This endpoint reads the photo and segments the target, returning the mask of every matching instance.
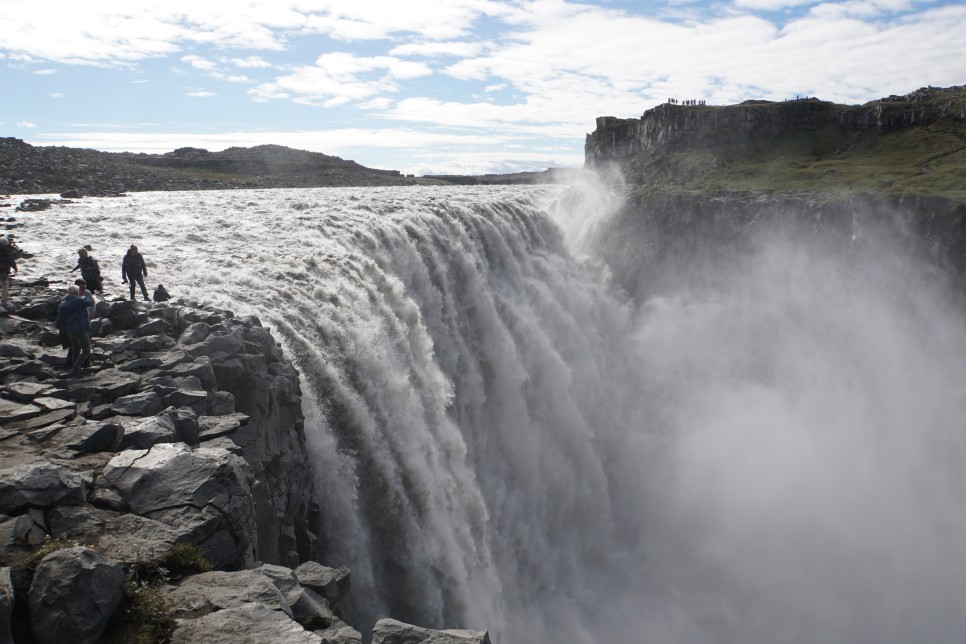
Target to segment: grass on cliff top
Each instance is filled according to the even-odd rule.
[[[948,118],[932,124],[929,128],[912,127],[881,135],[871,131],[859,133],[845,131],[834,124],[812,132],[765,142],[754,142],[676,152],[650,166],[637,166],[644,187],[693,190],[760,191],[790,194],[824,192],[870,192],[897,195],[909,194],[947,198],[966,204],[966,123]]]

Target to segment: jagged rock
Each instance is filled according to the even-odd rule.
[[[75,411],[72,406],[71,408],[65,409],[24,420],[7,423],[4,424],[4,428],[8,430],[22,432],[26,433],[41,428],[58,423],[75,415]]]
[[[198,343],[203,341],[210,335],[211,331],[210,326],[202,322],[196,322],[185,329],[178,338],[178,343],[189,345]]]
[[[60,300],[58,296],[48,298],[34,301],[30,304],[21,308],[17,313],[21,317],[31,320],[42,320],[56,316]]]
[[[159,443],[177,443],[180,439],[175,421],[169,414],[160,414],[137,422],[129,423],[124,426],[124,433],[121,444],[122,449],[147,449]],[[160,407],[160,400],[156,405]]]
[[[61,644],[65,642],[84,644],[96,642],[124,597],[124,572],[122,566],[85,547],[78,546],[57,551],[45,557],[38,566],[29,591],[31,626],[37,644]]]
[[[216,571],[194,575],[185,579],[179,586],[168,593],[167,598],[171,616],[178,618],[196,618],[212,612],[247,604],[260,604],[273,610],[282,611],[291,618],[291,610],[282,593],[270,579],[254,570],[244,570],[235,572]]]
[[[188,407],[198,412],[203,412],[207,406],[208,393],[203,390],[183,390],[179,389],[163,397],[163,403],[168,406],[181,407]]]
[[[49,395],[49,393],[55,389],[50,384],[29,382],[20,382],[8,383],[4,388],[5,395],[14,400],[21,402],[29,402],[36,397]]]
[[[135,336],[142,337],[152,335],[165,335],[170,331],[171,327],[165,320],[157,318],[137,327],[134,332]]]
[[[264,564],[253,570],[270,579],[275,586],[281,591],[292,612],[293,617],[303,625],[312,624],[318,627],[329,627],[336,619],[327,602],[323,597],[311,590],[302,586],[298,581],[292,569],[282,566]]]
[[[175,345],[175,340],[165,335],[148,335],[146,336],[137,338],[130,341],[128,345],[130,350],[138,352],[158,352]]]
[[[138,371],[151,369],[155,369],[162,366],[161,360],[157,358],[142,357],[122,363],[117,367],[122,371]]]
[[[0,643],[5,644],[12,644],[13,639],[11,631],[15,599],[15,595],[11,577],[11,569],[8,567],[0,567]]]
[[[9,422],[28,419],[42,414],[44,410],[37,406],[32,404],[0,399],[0,417],[4,418],[5,422]]]
[[[0,514],[13,515],[29,507],[44,508],[55,504],[66,505],[80,505],[85,502],[88,482],[84,477],[63,467],[46,462],[37,462],[17,466],[0,470]]]
[[[78,387],[89,386],[106,401],[112,402],[135,391],[141,379],[138,375],[121,371],[117,369],[106,369],[80,381],[69,381],[69,387],[72,392]]]
[[[215,391],[207,398],[207,413],[214,416],[221,415],[226,415],[234,413],[236,409],[235,404],[235,397],[232,393],[224,391]]]
[[[350,571],[347,567],[331,568],[313,561],[308,561],[295,568],[294,573],[300,584],[318,593],[326,599],[340,617],[347,620],[351,620],[352,614],[349,598],[350,582]]]
[[[19,549],[30,549],[43,543],[46,535],[45,524],[43,514],[40,510],[33,509],[25,514],[0,522],[0,550],[7,552]]]
[[[401,622],[397,620],[385,618],[377,621],[373,628],[372,635],[372,644],[490,644],[488,633],[484,631],[456,630],[435,630],[422,628]]]
[[[112,407],[113,412],[119,415],[140,416],[150,416],[159,412],[164,408],[164,404],[156,392],[152,391],[126,395],[116,399]]]
[[[57,411],[65,409],[69,409],[73,410],[74,406],[74,402],[52,397],[42,397],[44,396],[35,398],[32,402],[33,404],[38,406],[45,411],[50,412]]]
[[[239,413],[233,413],[220,416],[198,416],[198,422],[199,440],[205,441],[232,434],[239,428],[247,424],[249,420],[249,416]]]
[[[320,636],[322,640],[321,644],[362,644],[362,635],[355,629],[340,621],[338,621],[325,630],[318,630],[313,631]]]
[[[202,641],[208,644],[263,644],[267,642],[276,642],[288,644],[320,644],[321,640],[319,636],[309,632],[282,612],[273,610],[260,604],[246,604],[215,612],[196,619],[176,619],[176,626],[171,638],[171,644],[195,644]]]
[[[100,551],[109,554],[113,560],[126,564],[156,559],[164,555],[177,543],[189,540],[189,535],[166,524],[140,516],[84,506],[56,508],[50,511],[49,527],[51,536],[58,537],[81,539],[86,543],[93,545]]]
[[[211,364],[210,359],[206,356],[201,356],[190,362],[183,362],[175,365],[170,368],[169,373],[172,377],[183,377],[196,376],[200,381],[203,387],[207,390],[211,391],[217,389],[217,380]]]
[[[57,444],[81,453],[102,452],[111,452],[119,450],[124,433],[123,425],[115,423],[86,423],[82,425],[66,427],[56,434],[53,441]]]
[[[242,566],[253,564],[257,539],[253,511],[253,503],[244,461],[225,450],[200,447],[193,451],[183,443],[161,443],[147,450],[128,450],[115,456],[105,467],[97,486],[116,491],[134,513],[155,518],[171,525],[185,516],[206,524],[224,522],[232,546],[235,565]],[[215,515],[197,516],[202,510],[208,510]]]
[[[196,412],[190,407],[184,407],[174,410],[166,410],[171,416],[175,424],[176,431],[181,441],[189,445],[197,445],[199,441],[198,416]]]

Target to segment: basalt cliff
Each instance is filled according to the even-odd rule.
[[[736,105],[662,104],[633,119],[600,117],[585,142],[585,164],[608,178],[626,198],[619,212],[597,231],[618,281],[634,296],[643,297],[661,290],[661,285],[693,265],[720,261],[721,254],[748,243],[755,232],[783,230],[805,238],[818,236],[848,252],[857,251],[871,235],[886,235],[928,257],[931,263],[963,285],[966,274],[966,86],[923,88],[902,96],[891,96],[861,105],[840,105],[810,97],[778,102],[748,101]]]

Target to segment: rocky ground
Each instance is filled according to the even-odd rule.
[[[61,294],[43,282],[13,281],[14,312],[0,312],[0,642],[272,642],[361,643],[362,635],[352,625],[348,569],[318,564],[316,535],[320,519],[304,448],[298,374],[257,318],[236,318],[229,312],[204,309],[182,301],[160,304],[122,300],[98,302],[93,323],[93,360],[81,377],[68,379],[64,351],[53,324]],[[374,625],[372,641],[378,644],[429,642],[448,644],[490,642],[486,632],[428,630],[386,619]]]

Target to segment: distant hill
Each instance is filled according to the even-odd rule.
[[[61,193],[72,190],[87,196],[106,195],[132,191],[341,186],[376,186],[413,185],[416,181],[395,171],[373,169],[337,157],[275,145],[265,145],[248,148],[234,147],[218,152],[195,148],[181,148],[165,154],[112,153],[65,147],[36,147],[14,138],[0,138],[0,193],[34,194],[39,193]]]
[[[663,104],[645,112],[639,119],[598,118],[596,131],[587,135],[585,146],[586,164],[591,167],[619,166],[629,184],[643,190],[764,191],[781,194],[826,193],[874,193],[892,196],[940,197],[966,204],[966,85],[947,88],[923,88],[903,96],[891,96],[860,105],[842,105],[811,98],[780,102],[752,101],[726,106]]]

